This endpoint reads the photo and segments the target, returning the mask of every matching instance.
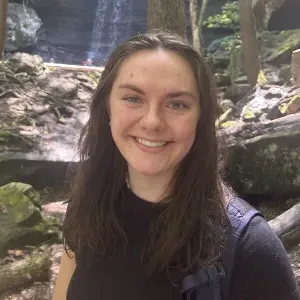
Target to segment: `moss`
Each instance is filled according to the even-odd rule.
[[[227,121],[223,123],[222,123],[221,127],[224,128],[226,128],[239,125],[242,123],[239,121],[230,120],[228,121]]]
[[[255,120],[257,118],[255,114],[255,113],[250,110],[246,110],[243,115],[243,119],[248,121],[253,120]]]
[[[93,72],[88,72],[87,75],[91,80],[93,83],[97,85],[99,81],[99,77]]]
[[[274,33],[273,39],[276,46],[270,51],[270,55],[267,59],[268,61],[285,60],[291,57],[292,51],[299,47],[300,47],[300,37],[299,30],[289,30],[287,31],[283,31],[278,34]]]
[[[10,218],[12,220],[18,224],[22,224],[28,226],[35,224],[35,223],[42,219],[39,209],[33,205],[32,201],[24,193],[25,189],[30,190],[28,186],[21,183],[10,183],[0,187],[0,204],[4,207],[7,214]]]
[[[230,166],[229,167],[233,185],[240,193],[261,194],[274,194],[297,191],[300,191],[300,131],[289,133],[278,133],[271,135],[259,136],[248,140],[240,146],[236,146],[231,154]]]
[[[33,228],[34,230],[45,233],[50,232],[55,232],[58,230],[56,229],[59,225],[59,223],[57,219],[55,218],[45,218],[40,222],[36,224]]]
[[[34,226],[31,230],[32,232],[32,236],[34,236],[35,237],[37,241],[41,241],[42,242],[47,241],[58,242],[59,238],[59,227],[58,220],[55,218],[45,218],[44,220]],[[34,242],[33,245],[35,245],[39,242]]]

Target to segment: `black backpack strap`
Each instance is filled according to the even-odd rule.
[[[198,269],[196,273],[191,274],[185,277],[182,282],[182,289],[181,291],[182,299],[189,300],[193,299],[200,300],[207,299],[213,295],[212,300],[229,300],[230,287],[231,279],[231,275],[234,263],[234,259],[237,246],[239,240],[246,230],[251,220],[258,215],[263,216],[260,212],[255,209],[245,201],[239,198],[235,197],[229,203],[227,210],[231,225],[228,229],[228,238],[225,250],[221,258],[221,263],[205,268],[202,267]],[[194,299],[192,295],[196,295]]]
[[[221,300],[221,280],[225,275],[224,269],[222,264],[210,266],[206,268],[199,268],[196,273],[191,274],[185,277],[182,282],[182,287],[181,294],[184,295],[184,299],[189,300],[191,299],[192,295],[197,295],[196,300],[199,294],[199,299],[204,299],[203,294],[204,289],[209,289],[213,288],[213,300]]]
[[[238,198],[234,198],[231,202],[228,207],[228,215],[231,222],[231,227],[229,230],[229,237],[228,242],[221,259],[223,265],[226,271],[226,276],[222,282],[222,288],[223,300],[229,300],[230,287],[232,271],[234,264],[234,260],[237,247],[239,240],[244,234],[250,222],[255,216],[259,216],[263,217],[262,213],[261,213],[255,209],[242,199]]]

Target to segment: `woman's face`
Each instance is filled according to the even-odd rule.
[[[119,150],[126,160],[129,168],[142,175],[156,175],[173,174],[176,168],[192,147],[195,137],[197,124],[200,114],[199,96],[194,75],[188,62],[183,58],[174,52],[163,50],[142,50],[128,57],[121,65],[111,91],[109,102],[112,136]]]

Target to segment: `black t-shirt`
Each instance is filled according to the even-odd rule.
[[[145,276],[144,270],[141,260],[143,246],[146,241],[154,204],[140,199],[130,191],[126,190],[124,199],[119,204],[118,210],[119,216],[123,222],[123,227],[128,239],[126,250],[121,243],[112,255],[100,257],[87,270],[82,263],[83,259],[77,256],[77,267],[74,272],[68,289],[67,300],[120,300],[161,300],[180,300],[180,286],[175,285],[166,271],[150,278]],[[299,293],[293,272],[283,245],[262,217],[257,216],[251,222],[237,249],[235,262],[233,268],[230,300],[300,300]]]

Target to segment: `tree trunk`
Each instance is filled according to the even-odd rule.
[[[209,0],[203,0],[202,3],[200,11],[198,5],[197,0],[190,0],[190,14],[193,43],[194,48],[201,54],[203,55],[204,53],[203,49],[204,49],[203,41],[202,28],[204,19],[204,15],[207,7],[208,1]]]
[[[22,260],[0,266],[0,295],[6,292],[13,291],[17,289],[25,287],[36,281],[47,281],[50,277],[50,273],[51,261],[48,254],[37,254]]]
[[[268,222],[270,226],[275,233],[279,237],[286,249],[292,248],[292,247],[297,245],[300,241],[300,203],[299,203],[279,216]]]
[[[2,59],[3,55],[4,48],[6,36],[6,30],[7,14],[8,4],[8,0],[1,0],[0,3],[0,59]]]
[[[192,33],[193,45],[196,50],[200,53],[202,52],[200,38],[200,29],[198,25],[199,20],[198,7],[197,0],[190,0],[190,6],[189,4],[190,12],[190,17]]]
[[[186,36],[185,10],[184,1],[182,0],[148,0],[148,30],[159,29],[166,29],[175,32],[185,38]]]
[[[199,28],[200,44],[202,54],[204,54],[204,43],[202,31],[204,19],[204,15],[207,8],[208,2],[208,0],[202,0],[202,3],[201,8],[199,13],[198,28]]]
[[[252,0],[239,0],[240,12],[240,26],[242,43],[243,51],[244,63],[246,72],[248,79],[249,84],[252,86],[256,85],[259,72],[260,68],[259,56],[258,43],[256,35],[256,30],[253,12],[252,5]]]

